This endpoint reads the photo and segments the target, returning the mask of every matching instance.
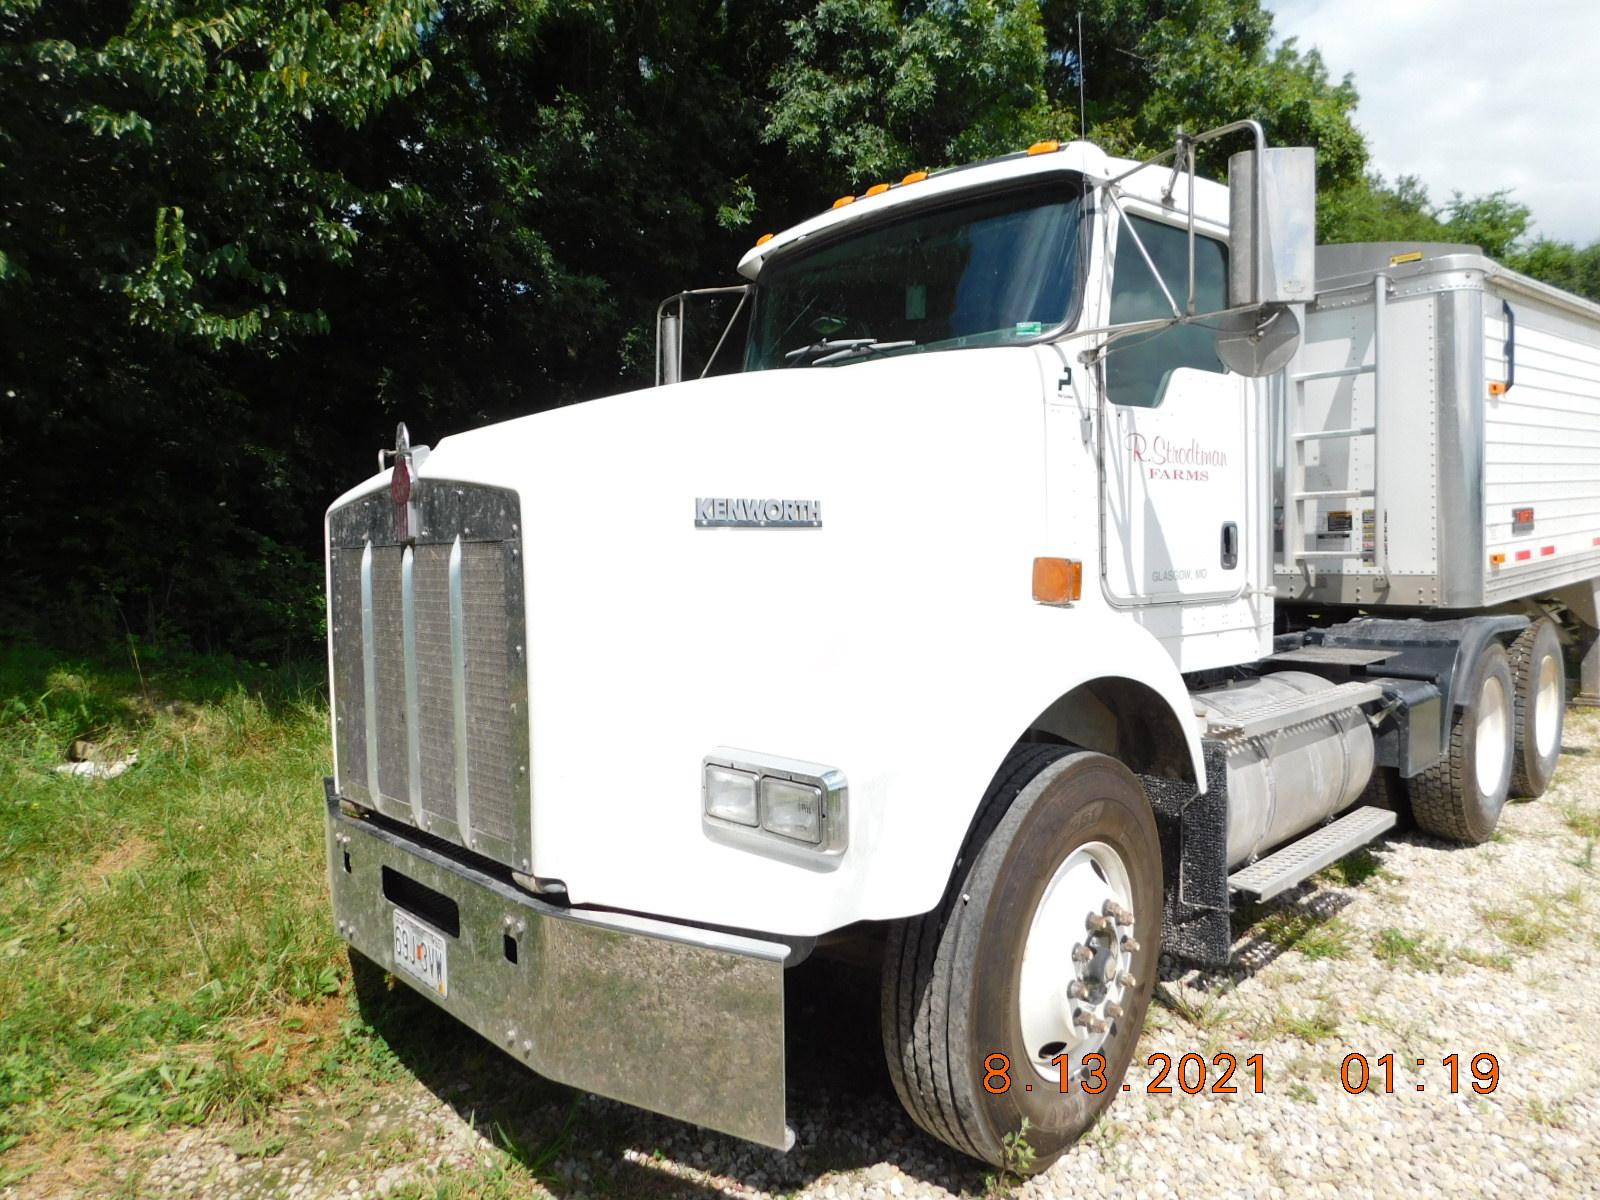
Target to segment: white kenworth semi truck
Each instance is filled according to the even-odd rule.
[[[327,844],[335,919],[364,981],[387,970],[537,1073],[779,1149],[793,1143],[785,1103],[784,969],[842,943],[881,959],[883,1043],[895,1088],[930,1135],[992,1163],[1025,1117],[1040,1167],[1069,1147],[1121,1089],[1164,954],[1205,965],[1226,961],[1236,900],[1273,896],[1404,820],[1461,843],[1488,839],[1509,796],[1537,796],[1555,768],[1570,677],[1596,692],[1600,515],[1600,308],[1500,268],[1466,246],[1314,246],[1313,152],[1266,148],[1258,125],[1241,121],[1136,164],[1079,141],[878,186],[759,244],[739,262],[743,370],[682,382],[688,293],[663,306],[657,386],[411,446],[403,428],[375,476],[336,500],[326,518],[334,772],[327,784]],[[1227,186],[1194,177],[1198,143],[1236,137]]]

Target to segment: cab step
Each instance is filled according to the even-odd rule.
[[[1229,887],[1265,902],[1386,832],[1396,824],[1397,815],[1394,811],[1374,806],[1363,806],[1354,809],[1330,823],[1229,875]]]

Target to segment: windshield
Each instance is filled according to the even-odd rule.
[[[760,272],[746,361],[747,371],[789,366],[833,365],[885,354],[1007,343],[1030,339],[1068,320],[1076,304],[1082,183],[1057,177],[1045,186],[1032,186],[953,203],[854,231],[809,249],[798,249],[774,258]]]

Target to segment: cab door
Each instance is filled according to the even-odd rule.
[[[1239,596],[1248,578],[1244,545],[1247,498],[1248,381],[1227,371],[1217,354],[1214,330],[1190,324],[1113,340],[1103,361],[1102,383],[1105,391],[1103,459],[1104,585],[1112,602],[1133,605],[1211,601]],[[1146,258],[1146,253],[1181,308],[1186,298],[1188,251],[1185,228],[1134,214],[1119,223],[1112,269],[1108,323],[1115,325],[1170,316],[1172,309]],[[1212,312],[1226,307],[1227,249],[1222,241],[1196,234],[1196,311]]]

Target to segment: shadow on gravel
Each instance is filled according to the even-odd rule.
[[[362,1013],[413,1076],[468,1123],[517,1159],[556,1196],[656,1197],[717,1195],[734,1185],[780,1194],[812,1187],[823,1175],[891,1164],[916,1181],[958,1193],[983,1193],[987,1168],[944,1147],[914,1127],[898,1102],[885,1065],[878,1024],[878,971],[814,958],[786,975],[788,1109],[798,1142],[786,1154],[570,1089],[537,1076],[398,983]],[[893,1172],[885,1169],[880,1184],[885,1190]]]

